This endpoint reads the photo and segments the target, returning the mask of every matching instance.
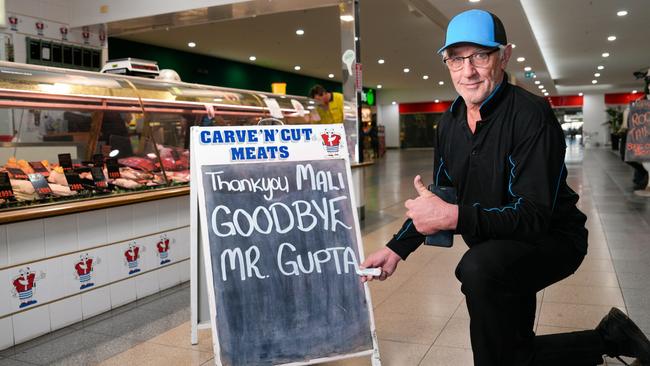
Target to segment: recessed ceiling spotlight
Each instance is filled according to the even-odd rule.
[[[511,46],[513,49],[516,48],[516,44],[512,43]]]
[[[609,57],[611,55],[607,52],[603,53],[602,52],[602,57],[605,58]]]
[[[188,47],[192,48],[196,47],[196,43],[194,42],[190,42],[186,45],[188,45]]]
[[[548,96],[550,94],[548,92],[544,92],[544,96]]]
[[[633,89],[632,94],[635,94],[639,91],[635,90],[634,90]]]
[[[532,70],[532,68],[528,66],[527,65],[524,69],[524,71],[526,71],[527,72]]]
[[[256,61],[256,56],[249,56],[249,60],[252,61]]]
[[[409,73],[410,71],[410,69],[408,68],[404,68],[403,71],[405,73]]]
[[[610,41],[614,41],[618,38],[616,36],[612,35],[611,35],[607,37],[607,40]]]
[[[581,92],[577,95],[582,96],[583,96],[583,93]]]
[[[542,93],[547,93],[547,90],[546,89],[542,89]]]
[[[429,76],[428,75],[424,75],[421,77],[425,80],[429,79]]]
[[[301,66],[297,65],[295,67],[294,65],[294,70],[298,71],[301,70]]]
[[[538,85],[539,90],[540,89],[544,89],[544,85]]]
[[[297,29],[295,33],[300,36],[304,35],[305,31],[302,29]]]
[[[379,59],[377,62],[380,64],[384,64],[385,62],[385,60],[383,59]]]
[[[469,2],[474,3],[476,3],[480,1],[481,0],[469,0]]]
[[[382,89],[383,86],[380,84],[378,84],[377,87],[377,89]]]
[[[341,15],[340,18],[341,20],[346,22],[350,22],[354,21],[354,16],[350,15]]]
[[[335,75],[331,73],[329,75],[328,73],[328,78],[334,78]]]
[[[525,57],[519,57],[515,60],[518,62],[524,62],[526,60]]]
[[[601,74],[599,73],[594,73],[594,77],[600,77]]]
[[[444,81],[440,81],[439,80],[438,85],[444,85]]]
[[[593,81],[592,79],[592,84],[596,84],[598,81],[594,79]]]
[[[626,16],[628,13],[629,12],[625,10],[621,10],[617,12],[617,16],[622,17],[622,16]]]
[[[391,103],[392,105],[396,105],[397,104],[396,101],[392,101]]]
[[[598,71],[599,70],[603,70],[605,67],[602,65],[598,65],[600,66],[597,66]]]
[[[536,80],[535,79],[534,84],[539,85],[541,82],[542,81]]]

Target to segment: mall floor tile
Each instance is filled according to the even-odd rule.
[[[538,306],[535,324],[537,335],[592,329],[613,305],[630,314],[646,334],[650,334],[650,201],[632,193],[632,171],[615,153],[603,148],[583,150],[575,144],[570,144],[567,153],[568,181],[581,196],[579,207],[589,216],[590,244],[589,252],[576,274],[537,293]],[[199,345],[190,345],[190,299],[188,282],[180,285],[53,333],[0,352],[0,366],[57,364],[62,365],[210,365],[215,363],[210,329],[199,330]],[[382,365],[411,366],[473,365],[469,331],[469,314],[453,270],[467,248],[460,237],[456,237],[452,248],[423,247],[398,266],[397,272],[387,281],[369,283]],[[361,227],[366,255],[380,248],[400,229],[404,218],[404,201],[414,196],[413,177],[421,173],[426,182],[431,180],[432,152],[429,148],[412,150],[389,150],[384,158],[365,169],[366,218]],[[370,365],[369,357],[327,362],[327,366],[347,366]],[[620,361],[604,358],[605,365],[620,365]]]

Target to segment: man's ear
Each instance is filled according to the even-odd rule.
[[[512,46],[511,44],[507,44],[503,50],[503,56],[501,60],[502,69],[505,70],[510,58],[512,54]]]

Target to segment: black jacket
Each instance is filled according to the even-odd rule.
[[[566,145],[563,132],[550,106],[546,100],[508,83],[505,74],[504,79],[480,107],[482,120],[478,122],[474,134],[470,131],[466,117],[467,110],[463,99],[459,96],[443,116],[437,128],[436,140],[434,144],[434,184],[455,187],[458,195],[459,214],[456,233],[462,235],[466,243],[471,246],[490,239],[505,239],[539,243],[549,239],[565,241],[569,245],[574,245],[579,252],[586,253],[587,245],[586,216],[575,207],[579,197],[566,183],[567,171],[564,162]],[[424,238],[408,218],[400,230],[387,245],[404,259],[422,243]]]

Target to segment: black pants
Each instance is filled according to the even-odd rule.
[[[546,243],[536,244],[506,240],[492,240],[471,246],[462,258],[456,269],[456,275],[462,284],[461,290],[465,295],[470,317],[470,332],[475,366],[548,365],[592,366],[603,363],[602,356],[605,352],[604,342],[599,333],[594,330],[539,336],[533,333],[536,304],[536,292],[574,273],[584,258],[583,254],[577,251],[571,243],[550,239]]]

